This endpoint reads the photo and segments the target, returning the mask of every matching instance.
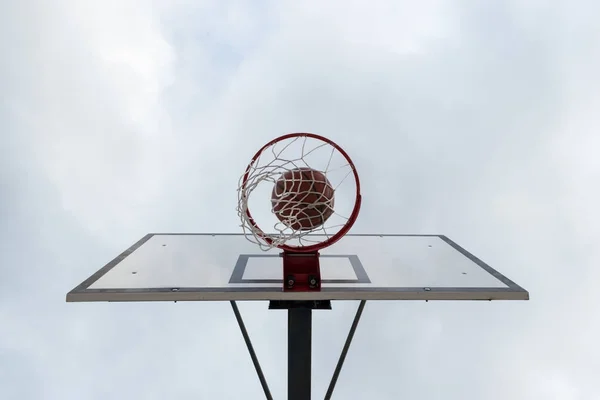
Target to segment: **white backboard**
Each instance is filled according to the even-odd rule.
[[[528,292],[442,235],[371,235],[349,234],[332,246],[321,251],[322,290],[318,292],[282,292],[282,260],[279,256],[280,250],[262,251],[241,234],[149,234],[67,294],[67,302],[113,301],[209,301],[238,300],[528,300]]]

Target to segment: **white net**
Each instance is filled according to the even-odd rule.
[[[346,225],[353,211],[356,200],[356,185],[352,165],[341,152],[329,143],[309,136],[295,136],[278,142],[264,149],[256,160],[250,164],[240,182],[238,193],[238,213],[244,233],[249,240],[256,243],[263,251],[286,244],[295,247],[304,247],[323,242],[330,238]]]

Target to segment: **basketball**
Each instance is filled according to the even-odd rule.
[[[334,188],[323,173],[309,168],[299,168],[287,171],[281,175],[274,185],[271,198],[272,204],[272,211],[281,222],[293,230],[311,230],[322,226],[333,213],[334,199]]]

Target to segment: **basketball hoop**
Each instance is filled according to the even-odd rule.
[[[275,247],[296,252],[312,252],[332,245],[350,230],[358,215],[361,203],[360,184],[358,174],[352,161],[348,155],[339,145],[324,137],[309,133],[292,133],[277,138],[264,145],[253,157],[240,181],[238,192],[238,211],[246,237],[265,251]],[[327,210],[332,210],[335,217],[329,225],[327,222],[309,229],[300,229],[296,226],[279,221],[271,226],[276,233],[267,233],[262,229],[250,210],[249,203],[252,195],[262,185],[268,186],[269,191],[285,176],[302,169],[309,169],[322,174],[332,181],[330,185],[337,194],[342,184],[347,183],[347,178],[352,177],[354,182],[354,189],[350,196],[354,197],[352,208],[344,215],[334,208],[330,198],[323,198],[313,204],[313,210],[323,204]],[[315,173],[298,175],[296,186],[301,186],[304,180],[309,183]],[[332,165],[336,153],[343,162],[343,165]],[[310,234],[319,234],[323,240],[314,240]],[[268,204],[268,200],[263,198],[259,200]],[[338,205],[344,203],[336,199]],[[335,175],[336,181],[330,178]],[[314,162],[319,165],[310,165]]]
[[[346,152],[336,143],[319,135],[308,133],[292,133],[276,138],[265,145],[254,155],[240,180],[238,192],[238,212],[246,238],[265,251],[275,248],[282,249],[284,262],[284,291],[299,287],[298,276],[302,276],[301,282],[311,290],[320,290],[320,275],[318,263],[319,250],[334,244],[348,232],[357,218],[361,205],[360,182],[355,166]],[[267,233],[260,226],[271,225],[274,233]],[[256,196],[259,201],[252,203],[253,213],[249,205]],[[271,195],[271,205],[267,198],[269,191]]]

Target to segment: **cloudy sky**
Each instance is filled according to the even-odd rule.
[[[260,399],[264,397],[228,303],[66,304],[65,293],[148,232],[240,232],[235,211],[237,181],[251,155],[268,139],[297,130],[319,133],[339,142],[352,156],[360,172],[365,196],[361,215],[353,232],[444,233],[530,291],[531,302],[440,303],[368,303],[335,393],[336,399],[467,399],[562,400],[599,398],[600,322],[596,309],[599,249],[598,137],[600,94],[600,5],[593,1],[348,1],[53,0],[0,1],[0,288],[0,399]],[[263,303],[240,305],[275,399],[286,397],[286,313],[270,312]],[[322,399],[357,305],[340,303],[331,311],[314,312],[314,397]]]

